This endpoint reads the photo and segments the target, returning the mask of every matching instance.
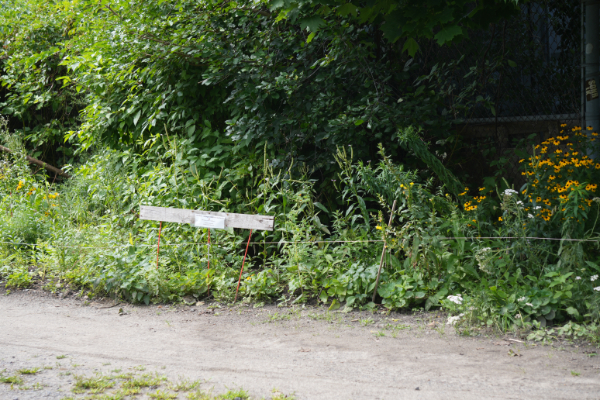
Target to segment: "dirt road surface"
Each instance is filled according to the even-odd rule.
[[[0,399],[61,399],[76,395],[72,393],[75,375],[103,374],[123,370],[143,370],[163,374],[171,379],[182,377],[200,380],[215,393],[222,393],[228,389],[243,388],[255,398],[270,398],[273,389],[302,399],[600,399],[600,357],[592,346],[557,343],[550,345],[535,345],[494,337],[458,337],[453,328],[445,324],[445,318],[434,313],[415,315],[328,312],[316,307],[292,308],[205,305],[181,306],[135,306],[115,303],[111,300],[88,302],[73,298],[61,299],[38,290],[16,291],[7,296],[0,290],[0,372],[7,376],[22,368],[41,368],[35,376],[23,375],[24,383],[20,386],[0,383]]]

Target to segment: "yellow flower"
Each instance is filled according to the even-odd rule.
[[[382,226],[376,226],[376,229],[381,230],[383,229]]]
[[[412,182],[410,182],[411,187],[413,185],[415,184]]]
[[[476,223],[477,222],[474,218],[472,221],[472,222]]]
[[[501,216],[500,218],[499,216],[498,221],[502,222],[503,220]]]

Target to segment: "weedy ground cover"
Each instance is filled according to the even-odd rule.
[[[75,381],[71,390],[74,395],[63,397],[64,399],[111,400],[119,400],[144,395],[151,399],[164,400],[181,398],[207,400],[250,399],[249,393],[242,389],[229,390],[222,394],[213,394],[211,389],[201,389],[202,381],[194,381],[184,378],[174,381],[169,380],[165,377],[157,374],[146,374],[138,375],[134,372],[117,375],[106,375],[99,373],[90,376],[74,375]],[[22,391],[39,390],[44,387],[44,383],[38,382],[30,386],[25,386],[24,380],[17,375],[9,376],[4,375],[6,371],[1,371],[0,376],[0,383],[10,384],[12,388]],[[294,399],[294,396],[286,395],[274,389],[272,396],[268,396],[272,400]],[[19,369],[18,374],[28,374]]]
[[[52,292],[74,292],[91,297],[108,295],[130,302],[180,302],[186,296],[199,300],[208,298],[227,303],[233,300],[248,232],[231,229],[210,231],[211,247],[207,246],[209,230],[178,224],[162,224],[160,256],[157,260],[158,223],[137,220],[140,204],[159,206],[274,215],[276,231],[254,233],[239,292],[243,301],[289,305],[317,302],[328,304],[330,309],[427,309],[443,307],[452,314],[448,322],[468,335],[491,328],[521,332],[572,323],[560,334],[577,335],[575,326],[585,326],[586,337],[597,338],[600,309],[600,259],[598,233],[600,165],[587,155],[598,151],[595,133],[576,128],[544,141],[522,165],[527,183],[517,190],[503,180],[477,189],[472,197],[468,188],[456,198],[421,175],[392,162],[381,147],[378,163],[355,162],[351,148],[339,148],[335,159],[340,172],[332,184],[339,195],[336,205],[322,203],[309,168],[278,168],[263,159],[250,170],[222,169],[220,173],[200,173],[189,165],[194,141],[149,141],[132,150],[102,150],[73,170],[74,178],[59,184],[32,174],[20,152],[5,156],[0,167],[0,242],[0,277],[8,288],[22,288],[39,283]],[[375,303],[371,301],[384,243],[384,263]],[[16,149],[21,148],[17,138],[5,132],[3,137]],[[386,224],[394,199],[399,204],[390,225]],[[272,321],[287,319],[291,315],[280,313],[268,317]]]

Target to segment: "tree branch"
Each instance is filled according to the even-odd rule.
[[[25,156],[26,160],[33,164],[37,165],[50,171],[55,173],[56,174],[67,178],[71,178],[71,176],[60,169],[57,168],[37,159],[29,156]],[[10,149],[0,145],[0,150],[9,153],[14,153]]]

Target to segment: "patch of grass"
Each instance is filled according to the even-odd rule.
[[[17,370],[18,373],[22,375],[33,375],[37,374],[40,370],[40,368],[24,368],[26,369],[21,369]]]
[[[370,325],[374,323],[374,320],[371,318],[366,318],[364,319],[360,319],[359,322],[362,326],[366,326]]]
[[[195,389],[199,387],[201,383],[199,380],[193,381],[183,378],[179,378],[181,379],[177,382],[173,383],[169,383],[168,388],[176,392],[183,391],[189,391]]]
[[[308,313],[307,316],[308,317],[314,320],[324,320],[331,323],[336,322],[340,322],[342,321],[342,317],[340,315],[336,315],[336,314],[329,311],[325,312],[327,313]]]
[[[121,388],[126,389],[136,389],[147,388],[147,387],[151,388],[155,388],[159,386],[162,382],[166,380],[166,377],[161,377],[157,375],[153,376],[149,374],[145,374],[140,377],[134,377],[122,383]]]
[[[55,357],[57,358],[55,359],[63,359],[67,357],[66,355],[60,355]]]
[[[83,393],[87,391],[93,394],[99,393],[103,393],[107,389],[112,388],[114,384],[107,376],[98,375],[91,377],[87,377],[75,375],[75,386],[73,389],[73,393]]]
[[[232,400],[238,398],[242,400],[247,400],[249,399],[249,395],[245,390],[241,389],[240,389],[236,391],[231,391],[231,390],[224,394],[218,396],[214,399],[223,400]]]
[[[131,368],[138,371],[145,371],[146,369],[146,367],[142,365],[137,366]]]
[[[125,392],[121,391],[117,391],[117,392],[109,394],[98,394],[85,397],[85,400],[121,400],[125,399],[127,395]]]
[[[190,400],[209,400],[213,399],[211,395],[208,393],[203,392],[199,391],[195,391],[197,392],[192,392],[187,395],[187,399]]]
[[[36,383],[31,386],[19,386],[19,390],[39,390],[43,389],[44,385],[38,382],[39,383]]]
[[[158,400],[167,400],[174,399],[178,398],[176,393],[166,392],[159,390],[153,393],[148,393],[148,397]]]
[[[272,400],[295,400],[295,396],[293,394],[291,395],[286,395],[281,392],[277,389],[273,389],[272,392],[273,393],[271,399]]]
[[[140,389],[136,388],[126,388],[128,389],[124,389],[120,390],[120,394],[121,393],[125,396],[134,396],[140,393]]]
[[[124,373],[112,376],[111,379],[116,379],[129,380],[133,379],[134,375],[133,373],[127,372],[129,373]],[[113,370],[115,371],[111,371],[117,373],[121,371],[122,370]]]
[[[0,374],[0,383],[11,384],[11,385],[14,384],[19,385],[23,383],[23,380],[19,377],[15,375],[16,376],[4,376]]]
[[[290,320],[292,316],[288,313],[280,313],[276,312],[274,313],[269,315],[269,316],[265,322],[269,322],[270,323],[279,321]]]
[[[579,376],[580,374],[580,372],[572,371],[571,370],[571,375],[574,376]]]

